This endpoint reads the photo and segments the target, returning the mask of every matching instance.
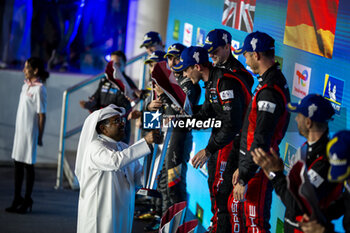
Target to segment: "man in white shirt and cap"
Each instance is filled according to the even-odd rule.
[[[143,138],[130,146],[120,141],[124,138],[124,123],[123,119],[125,112],[124,108],[113,105],[109,106],[94,112],[88,116],[84,123],[79,142],[75,170],[80,186],[80,190],[78,212],[78,221],[77,232],[86,233],[92,232],[131,233],[135,201],[135,190],[142,185],[142,167],[138,161],[138,159],[150,153],[150,147],[152,143],[161,143],[162,139],[159,131],[152,131]]]

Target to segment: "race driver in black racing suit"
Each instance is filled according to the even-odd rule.
[[[228,197],[232,189],[231,176],[227,176],[226,173],[230,174],[234,173],[226,168],[235,166],[228,166],[228,159],[235,154],[232,149],[235,136],[239,135],[242,125],[243,116],[251,97],[250,89],[245,80],[246,73],[233,73],[228,70],[214,67],[209,63],[207,50],[201,47],[191,46],[183,51],[181,55],[181,60],[179,64],[173,67],[173,71],[183,71],[185,76],[190,78],[194,84],[203,79],[206,91],[204,104],[194,109],[194,113],[193,118],[199,121],[204,121],[210,118],[222,123],[217,127],[213,127],[209,141],[205,149],[200,150],[192,159],[192,163],[195,168],[202,167],[208,160],[208,183],[212,201],[212,210],[214,214],[211,232],[220,232],[224,233],[231,232],[231,225],[229,219],[229,213],[227,207],[227,203]]]

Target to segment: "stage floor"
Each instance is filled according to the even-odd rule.
[[[5,208],[11,205],[13,194],[14,185],[13,170],[13,166],[0,166],[0,231],[6,233],[20,233],[24,232],[31,233],[63,233],[76,233],[78,200],[79,192],[66,188],[59,190],[55,190],[54,188],[56,177],[56,168],[36,168],[34,189],[32,197],[34,202],[32,212],[24,215],[9,213],[5,212]],[[134,221],[133,233],[138,233],[143,232],[143,227],[149,223],[145,221]],[[64,183],[64,187],[68,187],[68,183]]]

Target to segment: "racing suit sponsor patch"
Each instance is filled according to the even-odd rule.
[[[258,111],[264,111],[272,113],[274,113],[276,106],[277,105],[269,101],[258,101]]]
[[[233,107],[224,105],[223,108],[224,111],[230,111],[233,109],[231,108]]]
[[[232,99],[234,98],[234,94],[233,90],[227,90],[220,92],[220,96],[222,100]]]
[[[315,170],[311,169],[308,171],[308,175],[311,183],[317,188],[324,182],[324,180]]]

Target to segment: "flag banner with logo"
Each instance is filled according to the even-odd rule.
[[[287,176],[287,183],[288,189],[298,204],[301,210],[313,219],[317,220],[320,223],[326,224],[326,221],[325,217],[322,213],[318,204],[318,198],[316,194],[313,186],[310,181],[304,161],[298,160],[293,166]]]
[[[197,29],[196,40],[196,45],[199,46],[204,46],[205,42],[205,37],[206,33],[203,29],[198,27]]]
[[[237,60],[239,55],[234,54],[234,52],[235,50],[240,48],[240,42],[235,40],[231,40],[231,50],[233,55]]]
[[[250,33],[253,32],[254,15],[255,15],[256,0],[225,0],[222,18],[222,25],[228,26],[236,29]]]
[[[290,144],[291,143],[286,142],[285,149],[284,157],[283,162],[284,160],[284,173],[286,174],[290,171],[291,167],[293,164],[293,158],[295,155],[297,151],[297,148]]]
[[[174,25],[173,32],[172,36],[173,34],[173,39],[178,40],[179,40],[180,23],[180,21],[176,19],[175,21],[174,19]]]
[[[188,47],[192,45],[192,39],[193,29],[193,25],[188,23],[184,23],[184,27],[183,40],[183,45],[187,46]]]
[[[288,0],[287,16],[284,37],[284,44],[328,58],[332,58],[335,34],[337,16],[339,0]]]
[[[178,228],[176,232],[177,233],[194,233],[196,231],[198,224],[198,220],[196,219],[194,220],[193,220],[186,222],[180,226]]]
[[[339,115],[342,104],[344,87],[345,82],[342,80],[331,75],[327,74],[326,73],[323,91],[323,96],[330,101],[336,113]]]
[[[301,64],[295,63],[294,75],[293,80],[292,95],[302,99],[303,98],[307,95],[308,95],[309,91],[311,75],[312,68],[305,66]]]
[[[172,71],[167,68],[167,62],[163,61],[156,64],[152,73],[152,81],[154,81],[157,85],[161,87],[164,92],[169,98],[172,102],[174,104],[181,109],[185,111],[186,114],[191,115],[192,115],[192,111],[190,102],[186,94],[179,85]]]
[[[185,201],[183,202],[177,203],[170,207],[165,213],[162,217],[161,220],[159,229],[159,233],[176,233],[177,230],[180,225],[182,225],[185,216],[187,203]]]

